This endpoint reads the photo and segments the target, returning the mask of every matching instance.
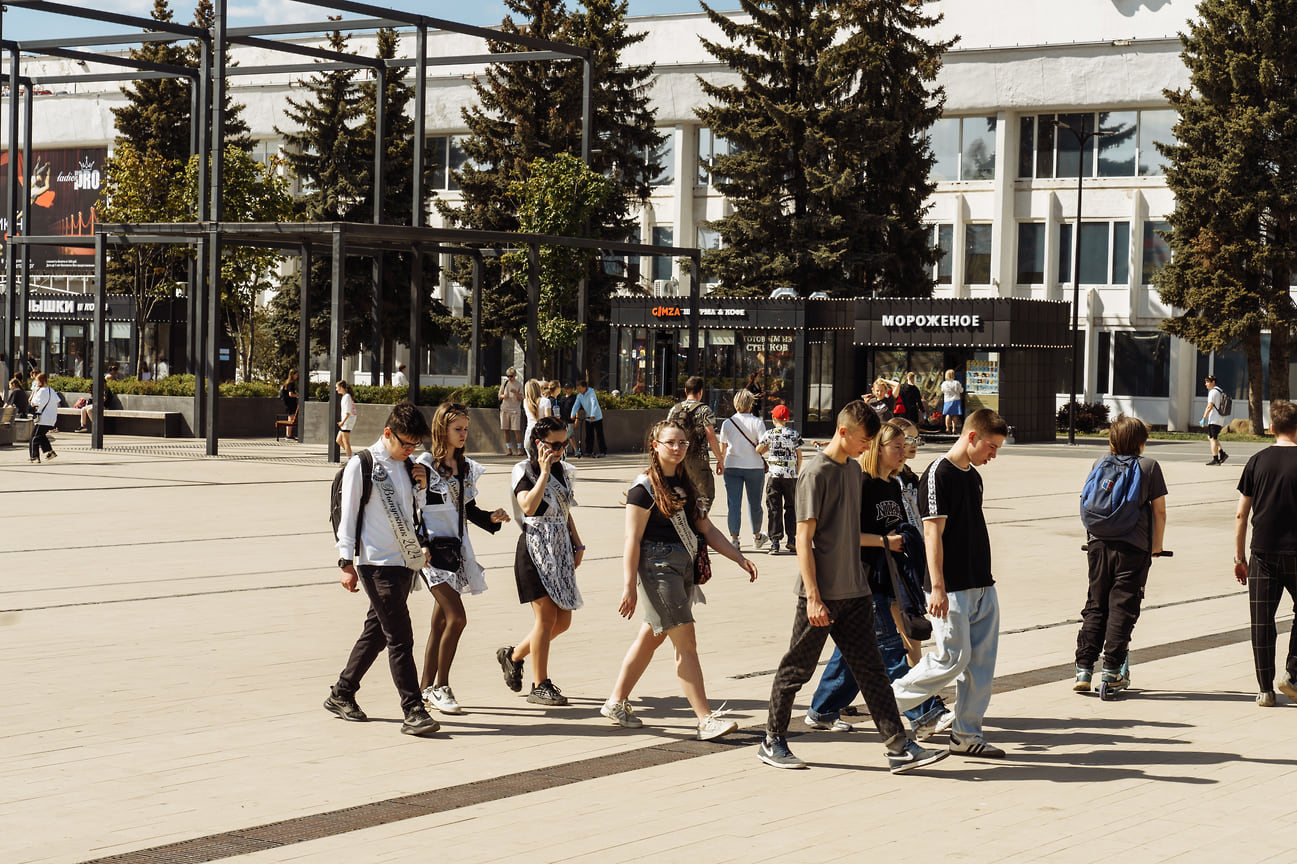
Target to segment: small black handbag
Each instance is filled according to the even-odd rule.
[[[463,564],[462,540],[465,526],[464,503],[464,478],[460,478],[458,501],[458,525],[459,533],[457,537],[434,537],[429,540],[430,565],[436,569],[454,573],[459,571]]]

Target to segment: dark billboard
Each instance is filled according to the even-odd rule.
[[[23,232],[31,236],[92,237],[96,220],[95,205],[104,181],[103,166],[108,153],[105,147],[33,150],[33,163],[31,172],[24,171],[22,152],[18,153],[19,192],[16,207],[19,214],[19,227],[23,225],[22,213],[27,190],[25,179],[29,180],[34,198],[29,228]],[[94,266],[93,249],[68,246],[32,246],[30,255],[32,273],[92,275]],[[0,230],[8,237],[6,214],[9,152],[0,152]],[[21,269],[21,256],[15,266]]]

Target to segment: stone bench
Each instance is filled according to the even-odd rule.
[[[153,411],[104,409],[105,433],[171,438],[180,436],[182,425],[182,413],[177,411]],[[75,432],[81,425],[81,408],[59,408],[58,430],[66,432]]]

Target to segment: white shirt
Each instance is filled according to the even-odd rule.
[[[407,377],[403,371],[397,370],[393,375],[392,382],[392,386],[408,386],[408,381]]]
[[[57,426],[59,402],[57,394],[52,387],[46,386],[36,390],[31,401],[37,415],[36,424],[44,426]]]
[[[339,558],[353,559],[356,564],[395,566],[405,566],[402,550],[392,530],[390,521],[377,489],[373,489],[365,507],[359,554],[356,554],[356,519],[358,506],[363,489],[360,459],[354,456],[345,466],[342,486],[341,517],[338,533],[337,548]],[[396,501],[401,514],[414,525],[414,502],[412,482],[404,463],[393,459],[381,439],[368,449],[373,455],[375,466],[384,466],[396,492]]]
[[[357,414],[353,397],[348,393],[343,393],[340,404],[341,422],[340,430],[344,431],[351,431],[354,427]]]
[[[1208,407],[1206,415],[1206,421],[1207,425],[1216,425],[1225,426],[1224,416],[1218,410],[1222,403],[1223,391],[1216,385],[1207,393]]]
[[[766,430],[764,423],[761,419],[751,414],[736,413],[722,423],[720,435],[721,444],[726,447],[725,454],[725,467],[738,469],[763,468],[764,460],[755,450],[754,443],[759,443]]]
[[[950,379],[941,381],[940,388],[945,402],[951,402],[958,401],[963,392],[962,384],[957,379]]]

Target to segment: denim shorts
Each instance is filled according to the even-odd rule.
[[[641,543],[638,572],[640,603],[644,606],[645,621],[652,626],[654,634],[658,635],[679,625],[693,623],[692,602],[695,587],[693,581],[693,562],[683,544],[648,541]]]

